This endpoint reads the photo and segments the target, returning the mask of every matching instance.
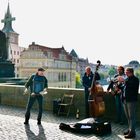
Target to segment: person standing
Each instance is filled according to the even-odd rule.
[[[89,95],[90,91],[92,82],[94,75],[92,71],[91,72],[91,67],[89,66],[88,65],[85,69],[85,73],[83,77],[82,78],[82,83],[84,87],[85,95],[85,112],[86,116],[84,117],[88,118],[89,116],[89,101],[88,103]],[[95,80],[100,80],[100,76],[96,71],[95,76]]]
[[[136,134],[135,130],[136,120],[136,104],[138,100],[139,83],[139,79],[134,75],[134,69],[130,67],[129,67],[125,69],[125,72],[128,78],[125,81],[124,79],[125,83],[124,91],[123,95],[124,99],[123,105],[124,103],[124,108],[128,123],[128,129],[125,133],[124,131],[124,137],[127,138],[135,138]]]
[[[26,110],[25,116],[25,120],[24,124],[28,124],[29,123],[30,115],[30,111],[35,101],[37,100],[39,108],[39,110],[37,120],[37,124],[39,124],[40,126],[41,122],[42,115],[43,103],[43,94],[46,94],[47,92],[48,85],[48,81],[46,77],[45,78],[44,73],[45,69],[41,68],[38,68],[37,73],[32,75],[28,80],[25,85],[25,91],[24,91],[26,94],[27,89],[30,88],[30,92],[31,90],[27,105]]]
[[[118,66],[117,69],[117,73],[118,74],[114,75],[114,78],[110,83],[107,89],[107,93],[111,90],[109,89],[113,90],[111,91],[115,99],[116,113],[116,121],[114,122],[119,123],[122,124],[120,125],[124,124],[125,119],[125,115],[122,101],[122,94],[124,86],[124,83],[121,81],[118,82],[118,78],[123,77],[125,78],[126,76],[124,70],[125,70],[123,66]]]

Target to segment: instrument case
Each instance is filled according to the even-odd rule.
[[[89,134],[93,134],[101,136],[108,134],[110,134],[112,132],[111,127],[111,123],[109,121],[101,119],[90,118],[86,118],[88,119],[85,119],[74,124],[70,124],[60,123],[59,128],[62,130],[69,131],[74,133]]]

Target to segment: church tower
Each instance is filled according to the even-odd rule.
[[[14,31],[12,26],[12,22],[15,21],[15,17],[12,17],[12,15],[10,11],[9,1],[8,3],[7,10],[4,16],[4,19],[1,20],[2,23],[4,23],[4,28],[3,26],[2,32],[5,33],[7,42],[8,54],[7,60],[12,61],[13,64],[15,64],[15,76],[18,77],[18,68],[20,63],[19,60],[21,52],[26,48],[22,47],[19,47],[19,34]]]
[[[10,11],[10,7],[8,2],[7,12],[5,14],[4,19],[1,20],[2,23],[4,23],[4,28],[3,26],[2,32],[4,32],[6,36],[8,45],[8,60],[12,60],[13,62],[13,56],[12,52],[13,50],[12,48],[18,47],[18,40],[19,34],[18,34],[13,30],[12,25],[12,21],[16,20],[15,19],[15,17],[12,17],[12,15]]]
[[[15,19],[15,17],[12,17],[12,15],[10,11],[9,3],[8,2],[7,12],[6,12],[3,20],[0,21],[5,24],[4,25],[4,26],[2,30],[6,35],[8,37],[9,41],[10,44],[14,44],[18,45],[18,38],[19,34],[18,34],[13,30],[12,25],[12,21],[16,20]]]

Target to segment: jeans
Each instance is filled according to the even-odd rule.
[[[135,132],[136,118],[136,102],[126,102],[125,100],[124,105],[124,109],[128,122],[128,126],[130,131]]]
[[[43,104],[42,106],[43,102],[43,98],[42,95],[36,95],[34,96],[30,96],[28,102],[26,109],[25,117],[26,121],[28,121],[30,117],[30,111],[33,105],[36,100],[38,101],[39,109],[37,120],[40,121],[41,121],[42,115]]]

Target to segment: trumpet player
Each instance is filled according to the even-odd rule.
[[[124,67],[122,66],[118,66],[117,69],[117,73],[118,74],[114,75],[114,80],[111,81],[107,89],[107,92],[108,94],[111,89],[111,92],[114,96],[115,100],[116,112],[116,121],[114,122],[118,123],[122,124],[120,125],[124,124],[125,119],[125,115],[123,107],[122,99],[122,95],[124,86],[124,80],[122,81],[118,79],[121,79],[121,77],[124,77],[126,76],[124,72]],[[122,78],[124,79],[126,78]]]

